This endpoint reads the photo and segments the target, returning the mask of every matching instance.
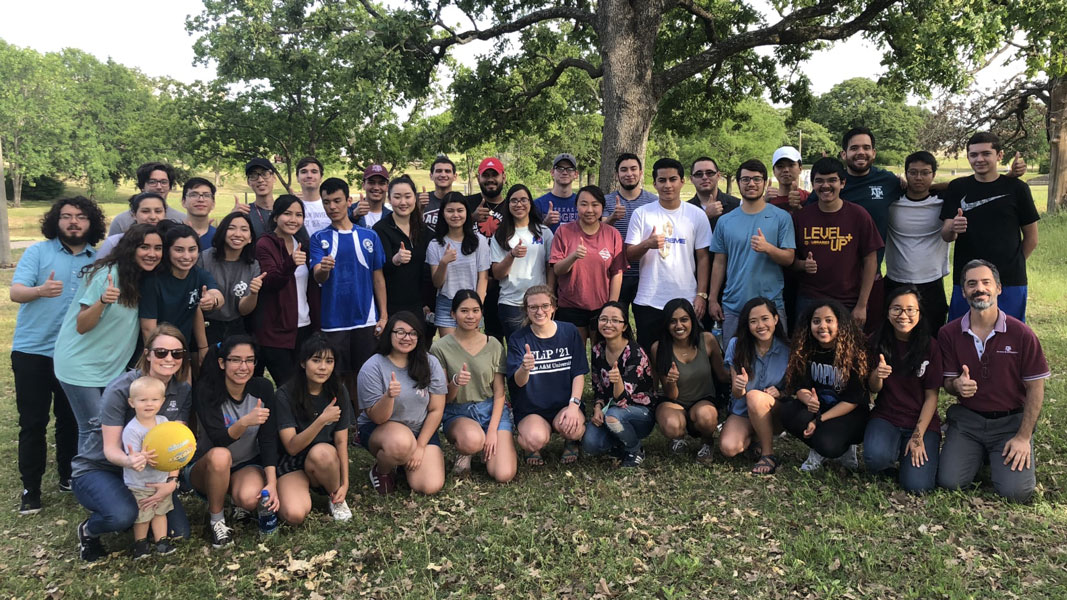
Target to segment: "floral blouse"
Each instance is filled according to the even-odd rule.
[[[630,341],[621,352],[617,361],[624,384],[624,391],[621,397],[614,398],[613,385],[609,379],[608,373],[612,367],[606,360],[606,342],[601,342],[592,347],[591,358],[592,389],[595,402],[608,403],[623,407],[630,403],[647,406],[651,404],[654,387],[652,372],[649,360],[643,349],[635,342]]]

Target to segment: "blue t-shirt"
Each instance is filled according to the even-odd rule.
[[[571,396],[571,385],[575,376],[587,374],[589,370],[584,344],[576,327],[568,322],[556,321],[557,331],[551,338],[543,339],[536,336],[528,324],[508,337],[507,378],[511,401],[516,413],[520,415],[556,411],[566,407]],[[529,344],[535,357],[535,366],[526,385],[521,387],[514,384],[514,375],[522,364],[526,344]]]
[[[213,239],[216,233],[217,229],[214,225],[210,225],[206,233],[199,237],[198,242],[199,251],[202,253],[212,247]]]
[[[765,355],[760,356],[755,352],[754,359],[754,365],[744,367],[749,379],[746,388],[746,392],[753,390],[764,390],[773,386],[784,395],[784,380],[788,364],[790,349],[789,344],[774,336],[771,347]],[[731,397],[731,414],[747,417],[748,413],[746,398]],[[740,367],[734,366],[734,357],[737,338],[733,337],[728,343],[724,358],[724,363],[727,369],[734,367],[740,374]],[[739,324],[739,327],[747,327],[747,324]]]
[[[769,204],[757,214],[746,214],[742,207],[719,217],[718,225],[714,230],[710,248],[711,252],[726,254],[726,276],[722,302],[724,310],[737,314],[747,301],[758,296],[763,296],[774,301],[780,313],[784,314],[783,290],[784,280],[782,268],[766,254],[754,251],[751,246],[751,239],[760,229],[768,243],[783,249],[796,249],[795,233],[791,216],[784,210]]]
[[[202,287],[218,290],[218,286],[213,276],[205,269],[195,265],[183,280],[174,276],[169,268],[165,266],[150,276],[143,278],[141,284],[141,299],[139,305],[139,314],[140,318],[157,320],[157,324],[165,322],[177,327],[185,337],[187,348],[196,344],[192,336],[192,330],[195,313],[201,299]]]
[[[326,281],[322,284],[321,327],[322,331],[340,331],[376,325],[379,313],[375,303],[373,283],[373,273],[383,268],[385,259],[383,247],[377,234],[372,230],[357,226],[348,231],[339,231],[332,225],[313,234],[309,243],[309,269],[313,270],[327,254],[335,259],[335,265]]]
[[[28,287],[43,285],[54,271],[54,279],[63,283],[62,294],[53,298],[41,297],[19,305],[12,345],[13,351],[52,357],[58,334],[68,307],[76,296],[82,283],[79,274],[82,267],[91,263],[97,252],[89,245],[76,255],[71,254],[70,250],[56,238],[34,244],[26,249],[16,267],[11,284],[21,284]]]
[[[573,194],[567,197],[561,197],[549,192],[536,199],[534,203],[540,214],[543,222],[549,210],[549,202],[553,203],[552,209],[560,213],[560,218],[559,223],[549,226],[554,233],[559,225],[575,221],[577,220],[577,210],[576,205],[577,193]]]

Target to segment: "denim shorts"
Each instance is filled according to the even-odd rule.
[[[491,419],[494,403],[492,397],[482,401],[465,403],[447,403],[444,408],[444,412],[442,420],[442,430],[447,432],[449,425],[458,418],[464,417],[475,421],[481,426],[483,430],[487,430]],[[498,426],[498,431],[514,431],[510,406],[505,403]]]
[[[452,316],[451,311],[452,299],[440,294],[436,296],[435,315],[435,326],[440,327],[454,328],[457,327],[457,323]]]

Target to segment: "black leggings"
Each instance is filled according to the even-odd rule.
[[[862,443],[869,411],[866,405],[860,405],[848,413],[817,425],[814,434],[808,438],[804,438],[804,431],[815,416],[804,403],[795,398],[790,398],[781,403],[779,414],[784,429],[826,458],[837,458],[843,455],[851,445]]]

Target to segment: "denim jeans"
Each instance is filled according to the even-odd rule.
[[[521,306],[514,306],[501,303],[498,307],[498,317],[505,337],[509,337],[516,331],[522,327],[524,316]]]
[[[61,386],[66,395],[78,426],[77,447],[79,454],[88,437],[92,427],[90,421],[99,417],[102,404],[102,394],[105,387],[89,387],[70,384],[60,381]]]
[[[94,470],[81,474],[72,480],[73,493],[78,502],[91,513],[85,530],[92,536],[96,537],[106,533],[121,532],[132,527],[138,514],[138,507],[133,495],[124,483],[121,471]],[[167,514],[168,526],[168,536],[174,538],[188,538],[190,534],[190,523],[176,491],[172,496],[174,508]]]
[[[877,473],[889,470],[899,461],[899,481],[903,489],[910,492],[927,492],[935,487],[939,458],[940,437],[939,432],[929,430],[925,432],[923,439],[928,460],[920,467],[913,466],[910,454],[906,457],[904,453],[915,429],[898,427],[881,418],[870,418],[866,428],[863,446],[863,458],[868,472]]]
[[[589,455],[598,455],[617,447],[629,453],[640,452],[642,439],[650,435],[656,422],[650,406],[629,404],[625,407],[613,406],[604,411],[605,423],[600,426],[595,426],[589,421],[582,442],[584,452]],[[607,420],[608,416],[618,420],[618,425],[608,425]]]

